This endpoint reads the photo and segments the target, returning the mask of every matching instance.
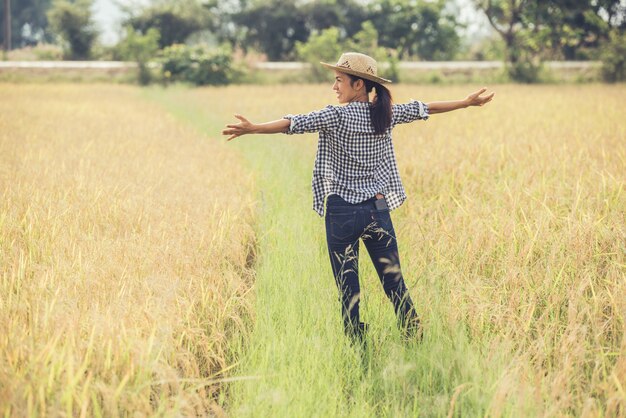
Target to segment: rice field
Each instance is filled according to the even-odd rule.
[[[219,412],[217,382],[233,362],[233,353],[226,343],[231,335],[246,331],[253,315],[249,294],[253,282],[254,236],[252,226],[253,177],[241,173],[242,159],[215,141],[209,141],[139,96],[139,90],[130,87],[59,85],[21,86],[1,85],[0,92],[0,266],[0,414],[4,416],[38,416],[199,415]]]
[[[313,110],[335,102],[330,86],[241,86],[195,89],[149,89],[104,85],[0,85],[0,271],[0,411],[3,415],[312,416],[534,416],[626,417],[626,194],[626,85],[489,86],[498,93],[490,105],[444,114],[394,130],[394,145],[408,200],[393,213],[405,279],[426,327],[422,343],[403,343],[396,328],[392,309],[366,256],[361,261],[362,315],[371,330],[365,351],[351,346],[343,336],[336,291],[325,246],[323,221],[311,210],[310,180],[316,146],[316,136],[248,136],[226,144],[218,133],[238,112],[257,122]],[[462,98],[477,86],[396,86],[391,89],[397,102],[413,98],[428,101]]]

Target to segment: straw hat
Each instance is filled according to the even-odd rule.
[[[320,62],[323,66],[345,73],[353,75],[373,81],[382,84],[387,83],[391,83],[391,81],[380,77],[377,74],[377,63],[373,58],[364,54],[352,52],[348,52],[341,55],[336,65]]]

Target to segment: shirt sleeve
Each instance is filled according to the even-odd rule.
[[[307,114],[291,115],[292,114],[286,115],[282,118],[290,120],[290,125],[286,134],[298,134],[322,131],[329,131],[337,128],[339,124],[339,120],[340,116],[338,110],[333,106],[330,105],[325,108],[320,110],[311,112]]]
[[[428,105],[418,100],[412,100],[408,103],[404,104],[396,104],[392,106],[392,111],[393,115],[392,120],[392,125],[408,123],[418,120],[427,120],[429,117]]]

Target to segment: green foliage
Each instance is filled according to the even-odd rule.
[[[542,18],[546,23],[550,35],[544,44],[553,52],[553,58],[570,60],[591,59],[597,59],[599,47],[607,40],[612,27],[618,24],[620,14],[622,22],[626,11],[619,0],[579,0],[575,1],[567,0],[550,0],[541,11]]]
[[[626,12],[621,0],[580,0],[576,1],[568,0],[474,0],[478,7],[483,10],[492,26],[502,38],[506,46],[506,60],[509,64],[507,69],[512,80],[526,82],[538,81],[541,69],[540,60],[546,58],[586,59],[595,56],[591,51],[607,38],[611,27],[623,27],[626,23],[623,17]]]
[[[320,61],[334,63],[343,52],[353,51],[363,53],[373,57],[379,64],[378,72],[381,76],[398,81],[398,58],[395,51],[383,48],[378,45],[378,32],[371,22],[367,21],[362,24],[362,29],[351,38],[344,41],[341,38],[339,29],[334,27],[326,29],[317,34],[313,34],[306,43],[302,42],[296,42],[296,49],[298,58],[310,64],[310,80],[316,82],[333,80],[333,73],[319,64]],[[388,69],[384,70],[385,64],[389,64]]]
[[[620,32],[616,30],[610,34],[609,42],[603,47],[602,54],[602,61],[603,63],[601,72],[604,80],[608,82],[621,82],[626,81],[626,32]]]
[[[141,85],[146,85],[150,83],[152,79],[152,75],[148,66],[148,61],[155,57],[159,48],[159,41],[160,35],[157,29],[151,28],[144,34],[137,32],[130,27],[127,31],[127,36],[118,44],[118,50],[122,59],[137,61],[138,67],[138,80]]]
[[[477,4],[485,13],[493,27],[505,42],[505,61],[508,74],[511,80],[527,83],[538,82],[541,68],[541,62],[539,53],[545,39],[541,40],[546,34],[544,21],[540,19],[542,9],[537,1],[526,2],[522,1],[490,0],[478,0]]]
[[[539,55],[540,47],[537,41],[537,34],[531,34],[527,32],[522,32],[515,38],[515,42],[509,45],[508,53],[507,72],[511,80],[524,83],[535,83],[540,81],[540,75],[542,67],[542,63]]]
[[[360,31],[347,41],[347,49],[359,52],[371,56],[378,61],[386,58],[386,53],[383,48],[379,47],[378,40],[378,32],[371,21],[367,21],[363,23]]]
[[[540,75],[542,68],[542,64],[537,58],[527,56],[523,59],[520,59],[515,62],[511,62],[507,63],[507,73],[511,80],[523,83],[535,83],[540,81]]]
[[[504,60],[505,54],[505,46],[502,38],[497,35],[493,35],[483,39],[471,45],[466,57],[460,58],[463,60],[489,61],[494,60]]]
[[[252,48],[265,53],[270,60],[291,60],[297,55],[296,44],[308,42],[310,36],[318,36],[325,30],[331,28],[337,28],[342,39],[350,37],[360,30],[362,23],[369,19],[369,13],[363,2],[356,0],[319,0],[304,2],[297,0],[271,0],[267,1],[252,1],[244,3],[246,6],[231,15],[232,21],[237,28],[236,34],[229,37],[233,44],[238,43],[246,50]]]
[[[397,82],[399,81],[399,76],[398,65],[399,61],[398,54],[395,50],[383,48],[379,44],[379,36],[378,32],[371,21],[367,21],[362,24],[362,29],[347,41],[347,49],[366,54],[374,58],[377,62],[379,66],[378,71],[379,75]],[[383,68],[388,65],[388,68]]]
[[[54,0],[52,7],[49,11],[47,16],[53,33],[60,37],[64,44],[64,57],[71,59],[87,59],[91,57],[91,51],[94,43],[97,37],[97,32],[94,26],[92,19],[91,9],[93,2],[92,0]]]
[[[252,7],[244,10],[233,17],[235,24],[246,28],[243,44],[244,48],[252,47],[264,52],[270,60],[288,60],[293,58],[296,42],[305,42],[309,36],[309,31],[306,25],[306,20],[303,10],[296,5],[296,0],[269,0],[271,1],[254,3]]]
[[[322,31],[321,33],[310,36],[307,42],[296,42],[296,49],[298,57],[311,65],[310,72],[312,81],[329,81],[334,77],[332,72],[318,63],[322,61],[330,63],[335,63],[344,50],[344,46],[340,39],[339,29],[333,27]]]
[[[159,42],[160,49],[176,44],[183,43],[193,33],[203,28],[201,17],[178,12],[170,8],[158,7],[152,7],[143,10],[138,16],[134,16],[127,19],[126,24],[136,31],[142,33],[146,33],[151,29],[155,29],[160,33]]]
[[[154,57],[159,49],[159,44],[160,34],[156,28],[151,28],[144,34],[139,33],[131,28],[128,28],[126,36],[118,45],[119,53],[122,59],[131,60],[145,63]]]
[[[459,40],[454,28],[456,24],[454,18],[443,14],[444,2],[427,3],[408,0],[385,0],[371,3],[367,6],[362,2],[343,0],[312,1],[301,7],[296,0],[272,0],[268,2],[251,2],[252,5],[233,15],[233,23],[245,29],[245,33],[240,40],[245,48],[252,47],[265,52],[270,60],[288,60],[294,58],[294,48],[297,56],[303,56],[294,45],[308,43],[312,37],[319,37],[326,29],[337,28],[340,40],[355,39],[358,32],[368,29],[369,24],[381,37],[376,39],[379,47],[397,49],[400,57],[418,55],[425,59],[448,59],[454,56],[459,46]]]
[[[52,0],[11,0],[11,43],[13,48],[20,48],[30,46],[34,46],[39,43],[45,43],[50,42],[54,39],[48,31],[48,20],[46,14],[50,8]],[[0,44],[4,44],[4,38],[5,34],[4,27],[5,18],[4,1],[0,2],[0,34]]]
[[[352,0],[320,0],[307,2],[302,8],[307,28],[315,33],[335,26],[343,36],[349,38],[361,30],[362,23],[369,19],[368,11],[363,2]]]
[[[410,0],[380,0],[370,4],[370,18],[379,34],[379,44],[384,47],[396,49],[400,58],[418,57],[425,60],[446,60],[453,59],[460,47],[460,41],[455,29],[458,24],[455,17],[444,13],[445,4],[443,0],[431,2],[418,2]]]
[[[395,82],[400,82],[399,56],[396,50],[391,49],[387,49],[387,58],[388,66],[385,70],[381,72],[382,76]]]
[[[186,82],[198,85],[227,85],[236,79],[241,74],[234,66],[232,58],[232,52],[230,48],[224,47],[214,50],[210,50],[203,46],[189,46],[181,44],[176,44],[162,50],[161,54],[162,70],[163,78],[165,82],[176,81]]]
[[[42,43],[35,46],[13,49],[7,54],[9,60],[14,61],[57,61],[62,60],[63,55],[63,51],[60,46],[56,45]]]
[[[58,61],[62,59],[62,50],[58,46],[43,44],[39,44],[35,47],[33,47],[33,53],[35,54],[36,60],[51,61]]]

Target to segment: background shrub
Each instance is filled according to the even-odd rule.
[[[320,61],[331,63],[335,63],[342,53],[352,51],[366,54],[374,58],[378,64],[378,75],[397,82],[399,78],[398,67],[398,56],[397,51],[380,47],[378,43],[378,32],[370,21],[362,23],[361,30],[351,38],[342,41],[338,28],[329,28],[310,36],[307,42],[296,42],[297,55],[301,60],[310,64],[309,80],[316,82],[331,81],[334,77],[334,73],[326,68],[320,65]]]
[[[334,77],[334,73],[326,68],[320,65],[320,61],[331,63],[335,63],[343,51],[344,47],[340,39],[340,34],[338,28],[332,28],[326,29],[317,34],[310,36],[307,42],[296,42],[296,49],[298,57],[305,62],[309,63],[311,67],[309,72],[311,81],[320,82],[332,80]]]
[[[211,50],[206,47],[201,45],[193,46],[189,46],[181,44],[176,44],[162,50],[161,54],[162,70],[163,78],[166,82],[175,81],[188,82],[197,85],[225,85],[231,83],[241,75],[241,71],[236,68],[233,62],[232,55],[232,51],[227,47],[222,47],[217,49]]]
[[[148,62],[155,57],[158,51],[160,34],[157,29],[151,28],[144,34],[137,32],[129,27],[127,35],[118,45],[118,52],[122,59],[137,61],[138,69],[138,80],[141,85],[148,85],[152,80],[152,74],[149,69]]]
[[[81,60],[91,58],[91,51],[98,34],[92,18],[91,8],[93,3],[92,0],[55,0],[47,15],[53,33],[57,35],[62,41],[64,45],[64,58]]]
[[[610,34],[609,42],[604,46],[602,54],[602,61],[603,63],[601,71],[602,77],[606,82],[613,82],[626,81],[626,33],[620,33],[615,31]]]

